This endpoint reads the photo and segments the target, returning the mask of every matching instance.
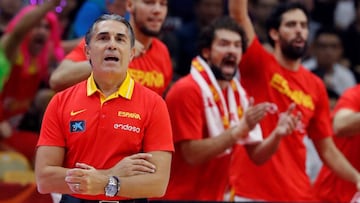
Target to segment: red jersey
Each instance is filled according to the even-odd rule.
[[[153,37],[151,46],[145,53],[138,57],[136,57],[130,62],[128,71],[133,79],[137,82],[154,91],[162,96],[169,85],[172,79],[173,70],[170,55],[168,50],[166,46],[159,40]],[[83,39],[74,50],[67,55],[65,58],[74,61],[82,61],[87,60],[84,50],[85,50],[85,40]]]
[[[36,56],[30,53],[35,48],[31,46],[33,39],[27,34],[21,39],[17,39],[21,41],[18,47],[16,62],[12,63],[9,77],[4,85],[4,89],[0,96],[0,121],[9,119],[11,117],[27,112],[38,90],[39,86],[42,81],[47,83],[49,60],[50,53],[52,53],[56,60],[58,62],[63,59],[64,54],[63,49],[60,45],[60,38],[59,23],[57,19],[57,15],[53,12],[48,12],[43,17],[49,24],[50,31],[48,37],[41,48],[37,46],[38,48]],[[29,13],[36,9],[36,6],[32,5],[28,6],[24,6],[8,24],[5,32],[9,33],[13,32],[17,24]],[[7,67],[1,67],[1,69],[5,69]]]
[[[180,146],[175,144],[177,153],[173,155],[169,184],[165,196],[161,199],[170,200],[194,200],[198,201],[215,200],[223,201],[224,191],[228,185],[230,154],[223,155],[201,164],[195,165],[191,165],[186,162],[181,154],[181,150],[176,147]],[[198,85],[194,80],[190,74],[178,80],[172,87],[167,94],[166,99],[172,124],[174,139],[174,143],[178,143],[187,140],[199,140],[209,137],[209,133],[207,127],[204,109],[205,109],[201,91]]]
[[[350,202],[357,190],[355,184],[340,178],[335,174],[331,170],[324,165],[321,170],[315,183],[315,192],[318,196],[321,201],[330,202]],[[351,164],[359,171],[360,169],[360,161],[359,157],[360,153],[360,136],[358,133],[357,135],[347,136],[341,136],[343,137],[335,136],[333,138],[335,143],[338,148],[344,155]],[[338,101],[334,109],[333,116],[341,109],[348,109],[356,112],[360,112],[360,85],[357,85],[346,90]]]
[[[243,148],[237,147],[234,153],[230,173],[230,181],[236,195],[247,198],[270,201],[309,201],[314,199],[311,189],[310,181],[305,170],[306,150],[303,140],[305,135],[309,135],[312,140],[320,139],[331,136],[331,131],[329,107],[326,90],[322,81],[317,77],[302,66],[296,71],[288,70],[280,66],[274,56],[265,50],[256,38],[244,54],[239,67],[241,74],[241,81],[249,96],[253,96],[257,103],[266,101],[276,103],[280,112],[284,112],[293,101],[296,105],[295,112],[299,110],[302,114],[301,123],[303,130],[298,130],[290,135],[283,137],[275,154],[266,162],[260,166],[255,165],[249,158]],[[267,115],[261,122],[264,137],[267,137],[276,126],[278,119],[278,115]]]
[[[40,84],[42,80],[48,73],[45,67],[35,63],[32,64],[27,67],[24,66],[24,60],[23,55],[19,54],[17,59],[16,64],[12,65],[10,74],[8,79],[0,96],[0,110],[1,114],[0,116],[0,120],[6,120],[13,116],[24,113],[27,111],[37,92]]]
[[[162,151],[174,151],[170,121],[167,108],[165,102],[159,95],[136,83],[128,75],[126,79],[120,87],[119,90],[105,99],[101,97],[92,76],[88,80],[77,84],[55,95],[49,104],[45,113],[38,143],[38,146],[56,146],[65,148],[65,158],[63,167],[70,168],[74,168],[76,162],[86,163],[91,165],[98,169],[109,169],[125,157],[139,152]],[[79,198],[92,200],[96,199],[111,200],[119,199],[119,197],[109,198],[104,195],[88,196],[90,195],[73,195]]]

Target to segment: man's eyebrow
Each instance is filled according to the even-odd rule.
[[[127,37],[127,35],[123,33],[117,33],[116,35],[119,37]]]
[[[126,37],[126,34],[122,33],[117,33],[116,36],[119,37]],[[100,32],[96,35],[107,35],[110,33],[108,32]]]
[[[104,35],[109,34],[109,32],[99,32],[98,35]]]

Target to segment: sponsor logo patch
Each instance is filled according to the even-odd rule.
[[[71,116],[74,116],[83,112],[87,110],[85,109],[81,109],[83,110],[73,111],[73,109],[70,113]]]
[[[137,113],[126,112],[122,111],[118,111],[118,116],[121,117],[131,118],[134,119],[141,120],[141,118],[139,114]]]
[[[70,124],[70,132],[81,132],[85,131],[85,121],[71,121]]]
[[[140,133],[141,129],[139,127],[133,126],[127,124],[115,123],[114,125],[114,129],[118,129],[132,132],[139,133]]]

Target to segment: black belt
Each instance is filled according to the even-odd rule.
[[[68,195],[62,195],[62,197],[60,201],[60,203],[146,203],[148,202],[147,199],[138,199],[120,200],[116,201],[108,200],[91,200],[81,199]]]

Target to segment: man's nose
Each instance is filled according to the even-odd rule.
[[[239,52],[242,52],[242,48],[236,45],[230,45],[228,48],[228,52],[235,55],[239,54]]]
[[[161,4],[159,3],[155,3],[153,6],[153,11],[159,12],[160,10],[161,12]]]
[[[112,49],[110,50],[116,49],[116,40],[114,39],[110,39],[108,43],[108,49]]]

